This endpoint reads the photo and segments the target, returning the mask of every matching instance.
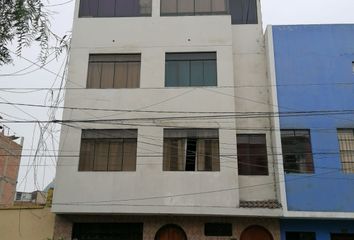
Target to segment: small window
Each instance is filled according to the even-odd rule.
[[[286,232],[286,240],[316,240],[316,236],[315,232]]]
[[[163,167],[164,171],[220,171],[219,151],[218,129],[164,129],[164,140]]]
[[[238,171],[239,175],[268,175],[268,160],[267,156],[266,135],[264,134],[238,134],[237,137],[238,164]]]
[[[352,71],[354,74],[354,60],[352,63]]]
[[[343,172],[346,173],[354,173],[354,129],[338,129],[338,136],[340,151],[342,167]]]
[[[232,22],[232,24],[256,24],[258,23],[257,10],[257,0],[230,0],[230,10]]]
[[[228,0],[161,0],[161,16],[177,16],[190,15],[188,16],[195,15],[213,15],[228,14]]]
[[[79,171],[135,171],[136,169],[137,136],[137,130],[83,130],[82,132],[79,165]]]
[[[79,17],[132,17],[147,16],[151,16],[152,8],[152,0],[80,0]]]
[[[217,237],[228,236],[232,236],[232,224],[230,223],[205,223],[204,230],[205,237],[206,236],[213,236]]]
[[[284,167],[284,171],[287,173],[314,173],[314,169],[312,153],[312,149],[310,137],[310,130],[281,130],[281,138],[283,155]]]
[[[177,87],[200,86],[217,86],[217,75],[216,56],[216,52],[210,53],[166,53],[165,80],[165,87]]]
[[[87,88],[94,88],[98,89],[109,88],[138,88],[140,84],[140,76],[141,54],[120,54],[110,55],[106,54],[102,55],[95,54],[89,56],[88,76],[87,83]]]

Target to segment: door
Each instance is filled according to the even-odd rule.
[[[354,234],[331,234],[331,240],[354,240]]]
[[[182,228],[176,225],[166,225],[164,226],[158,230],[157,234],[156,232],[155,240],[187,240],[186,234],[185,233]]]
[[[250,226],[242,232],[240,240],[273,240],[273,238],[270,232],[264,228],[260,226]]]

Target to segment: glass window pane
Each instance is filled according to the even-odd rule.
[[[151,16],[152,10],[152,0],[141,0],[139,1],[139,5],[140,15],[143,16]]]
[[[217,68],[215,59],[210,61],[204,61],[204,80],[205,86],[217,86]]]
[[[94,169],[92,170],[97,171],[107,171],[108,163],[109,144],[110,143],[106,141],[98,142],[96,140],[95,147],[95,152]]]
[[[256,24],[258,23],[257,14],[257,4],[256,0],[233,0],[229,2],[230,6],[229,5],[232,20],[232,24]]]
[[[166,62],[165,71],[165,83],[166,87],[169,87],[178,86],[178,76],[177,71],[178,73],[178,62],[174,61],[168,61]]]
[[[211,0],[195,0],[195,12],[196,14],[209,13],[211,12]]]
[[[191,86],[205,86],[204,79],[204,72],[203,61],[191,61]]]
[[[226,13],[227,11],[227,0],[212,0],[212,11],[215,13]]]
[[[101,77],[102,67],[100,63],[89,63],[88,70],[88,75],[87,88],[100,88],[100,83]]]
[[[100,88],[113,88],[114,70],[114,63],[102,63],[102,69],[101,80],[101,84]]]
[[[139,87],[140,77],[140,63],[131,62],[127,64],[128,68],[128,71],[127,86],[125,87],[130,88],[137,88]]]
[[[79,171],[92,171],[93,167],[94,157],[95,145],[94,140],[88,140],[82,139],[81,144],[80,152],[79,167]]]
[[[177,61],[178,65],[178,74],[177,72],[178,80],[178,86],[190,86],[190,65],[189,61]]]
[[[137,144],[137,140],[135,139],[124,139],[123,148],[123,171],[135,171],[136,169],[136,160]]]
[[[126,88],[127,85],[128,71],[127,72],[128,66],[127,68],[128,64],[126,63],[115,63],[115,69],[114,84],[114,88]]]
[[[183,13],[187,13],[192,14],[190,13],[194,14],[194,1],[192,0],[179,0],[178,3],[178,13],[182,14],[183,16]]]
[[[100,0],[81,0],[80,5],[79,16],[82,17],[97,17],[98,7],[98,1]]]
[[[98,17],[114,17],[115,13],[115,0],[99,0],[98,13]]]
[[[116,16],[121,17],[128,17],[139,16],[140,14],[139,4],[139,0],[116,0]]]
[[[176,14],[177,12],[177,0],[161,0],[161,15],[168,14]]]
[[[109,154],[108,167],[108,171],[120,171],[122,170],[123,160],[123,140],[115,140],[110,142]]]

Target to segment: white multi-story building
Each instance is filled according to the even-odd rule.
[[[78,0],[76,3],[65,106],[53,205],[53,210],[57,215],[55,238],[64,237],[71,239],[199,239],[223,237],[235,239],[279,239],[279,228],[277,219],[281,214],[282,194],[278,172],[282,172],[280,164],[276,164],[278,154],[277,135],[272,132],[277,122],[269,112],[273,111],[270,83],[267,76],[267,55],[262,28],[259,0]]]

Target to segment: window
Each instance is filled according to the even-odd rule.
[[[81,145],[79,164],[79,171],[135,171],[136,169],[137,136],[137,130],[82,130]]]
[[[147,16],[151,16],[152,6],[152,0],[80,0],[79,17],[130,17]]]
[[[196,15],[213,15],[228,14],[228,0],[161,0],[161,16]]]
[[[352,63],[352,71],[354,74],[354,60]]]
[[[73,230],[72,239],[83,240],[100,240],[104,239],[109,240],[143,240],[143,223],[73,223]]]
[[[257,0],[230,0],[230,12],[231,14],[232,24],[256,24],[258,23],[257,12]]]
[[[238,134],[237,137],[238,164],[238,171],[239,175],[268,175],[268,161],[267,157],[266,134]]]
[[[338,132],[338,138],[339,142],[341,159],[342,167],[343,172],[348,173],[354,173],[354,129],[339,129]]]
[[[315,232],[286,232],[286,240],[316,240],[316,236]]]
[[[101,55],[89,55],[88,77],[87,82],[87,88],[138,88],[140,84],[140,74],[141,54],[123,54],[107,55],[109,54]]]
[[[164,150],[163,171],[220,171],[219,150],[218,129],[164,129]]]
[[[166,53],[165,78],[165,83],[166,87],[176,87],[199,86],[217,86],[217,78],[216,55],[215,51],[210,53]]]
[[[284,171],[287,173],[314,173],[314,167],[313,163],[312,150],[310,136],[310,130],[281,130],[281,138],[283,155],[284,167]]]
[[[205,223],[204,230],[204,232],[205,236],[232,236],[232,224],[230,223]]]

